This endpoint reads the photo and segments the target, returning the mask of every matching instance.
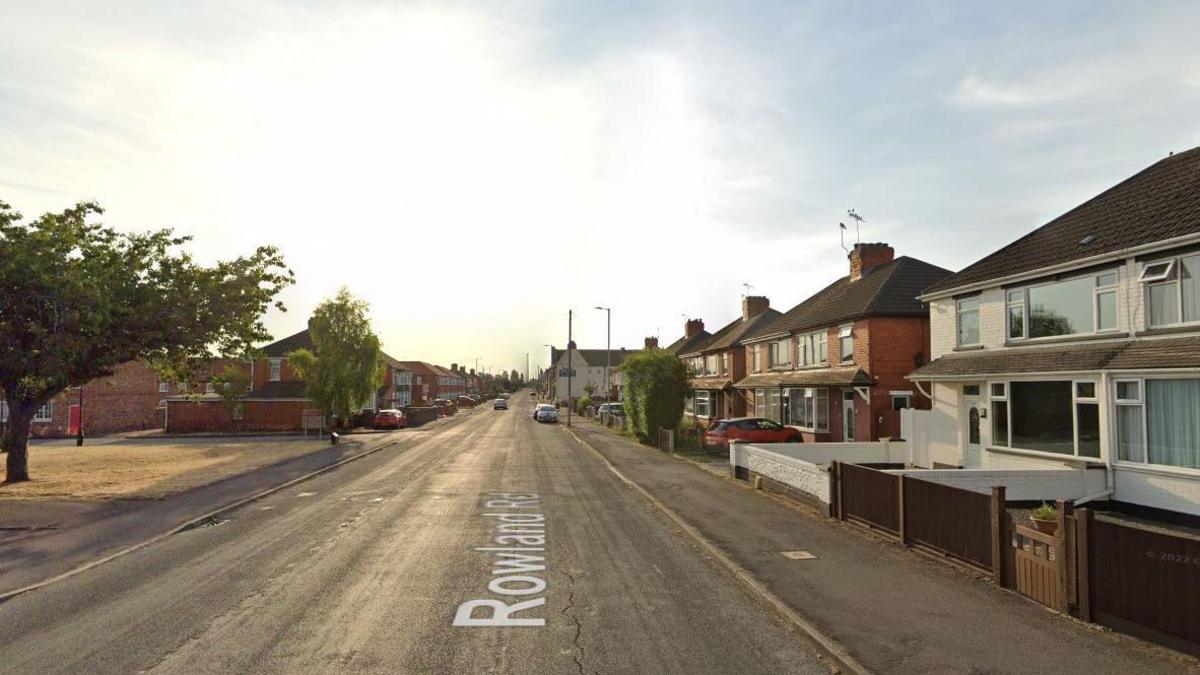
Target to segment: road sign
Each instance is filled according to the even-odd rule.
[[[559,377],[575,377],[576,373],[573,369],[563,368],[559,372]]]

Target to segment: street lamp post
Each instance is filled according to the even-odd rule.
[[[552,345],[548,344],[543,344],[543,346],[550,349],[550,361],[546,373],[545,383],[548,387],[551,379],[555,376],[553,372],[554,367],[553,354],[554,349]]]
[[[611,382],[610,378],[611,358],[611,307],[606,307],[596,306],[595,309],[599,310],[606,311],[607,323],[606,352],[606,361],[604,377],[605,402],[609,402],[611,393]]]
[[[80,448],[84,443],[83,420],[83,411],[84,397],[83,384],[81,383],[79,387],[78,408],[78,418],[76,444]]]

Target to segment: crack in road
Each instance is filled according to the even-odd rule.
[[[582,631],[582,624],[575,611],[575,580],[573,575],[569,573],[565,573],[570,582],[570,589],[568,593],[568,600],[561,613],[572,621],[575,627],[574,636],[572,642],[575,649],[575,654],[573,658],[580,675],[586,675],[586,671],[583,663],[585,656],[585,649],[580,643]],[[598,671],[592,671],[594,675],[599,675]]]

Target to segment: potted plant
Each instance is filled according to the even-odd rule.
[[[1058,525],[1058,515],[1055,507],[1044,502],[1030,512],[1030,520],[1034,528],[1041,532],[1052,535],[1056,532]]]

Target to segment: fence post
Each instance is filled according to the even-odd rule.
[[[906,487],[906,476],[900,473],[898,487],[898,527],[900,542],[903,545],[907,546],[908,542],[907,538],[906,517],[905,501]]]
[[[1092,617],[1090,602],[1090,583],[1089,546],[1090,528],[1092,520],[1092,511],[1087,508],[1081,508],[1074,512],[1076,528],[1076,557],[1078,608],[1080,618],[1085,621],[1092,622]]]
[[[838,495],[838,467],[836,462],[831,462],[828,472],[828,477],[830,489],[830,499],[828,511],[828,515],[835,518],[838,517],[837,509]]]
[[[1006,486],[993,486],[991,501],[991,527],[992,531],[991,544],[991,555],[993,582],[1000,586],[1004,585],[1003,564],[1004,555],[1003,548],[1008,543],[1005,539],[1006,503]]]
[[[843,504],[843,477],[842,462],[839,460],[834,460],[833,464],[835,468],[836,484],[836,507],[837,517],[840,521],[845,519]]]
[[[1059,580],[1060,612],[1069,615],[1071,589],[1071,563],[1074,557],[1069,546],[1067,527],[1067,522],[1071,517],[1073,502],[1065,500],[1057,500],[1057,519],[1056,542],[1058,549],[1057,564]]]

